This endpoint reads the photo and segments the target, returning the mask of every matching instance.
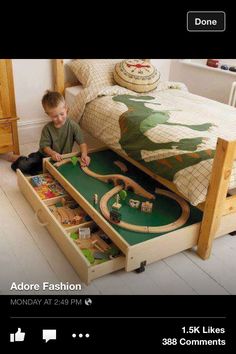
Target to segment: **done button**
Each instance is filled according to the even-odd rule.
[[[221,11],[189,11],[187,14],[187,30],[190,32],[221,32],[225,31],[226,27],[226,16],[225,12]]]

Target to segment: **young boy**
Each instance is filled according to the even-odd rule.
[[[68,110],[63,96],[57,92],[48,90],[42,98],[42,105],[47,115],[51,118],[51,122],[45,125],[42,131],[39,146],[39,151],[32,153],[27,157],[21,155],[11,166],[14,171],[18,168],[24,173],[31,174],[31,175],[40,173],[42,170],[42,159],[45,157],[50,157],[55,161],[60,161],[62,158],[62,154],[70,153],[72,150],[74,142],[78,143],[80,147],[82,164],[85,166],[90,164],[90,158],[87,154],[87,146],[83,139],[81,131],[78,124],[67,116]]]

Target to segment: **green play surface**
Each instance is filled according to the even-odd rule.
[[[123,205],[119,210],[122,220],[131,224],[150,226],[160,226],[168,224],[176,220],[181,214],[181,208],[177,202],[172,199],[165,196],[159,195],[154,192],[156,187],[166,189],[150,177],[112,151],[110,150],[95,152],[90,154],[91,160],[89,169],[99,174],[122,174],[131,178],[138,183],[149,192],[156,195],[154,202],[152,213],[144,213],[139,209],[131,208],[128,203],[129,199],[134,199],[142,201],[146,200],[145,198],[138,196],[130,191],[127,191],[127,197],[125,201],[119,201]],[[107,192],[114,187],[114,183],[110,184],[98,180],[84,173],[79,164],[73,166],[72,162],[59,167],[58,170],[100,214],[102,215],[99,206],[99,201],[96,206],[93,201],[93,195],[96,193],[99,199]],[[115,224],[111,224],[116,231],[131,245],[146,241],[164,234],[165,233],[140,233],[124,229]],[[187,222],[183,227],[202,221],[202,212],[198,209],[190,205],[190,216]],[[124,173],[113,162],[118,160],[122,162],[128,167],[128,172]],[[110,211],[112,205],[115,201],[115,196],[109,200],[108,206]]]

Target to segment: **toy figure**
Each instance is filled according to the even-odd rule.
[[[113,221],[115,223],[119,223],[121,219],[121,215],[118,211],[112,210],[110,212],[110,217],[111,221]]]
[[[98,204],[98,194],[94,194],[93,197],[94,204]]]
[[[116,202],[111,206],[116,209],[120,209],[121,205],[119,202],[120,201],[120,197],[118,193],[116,196]]]

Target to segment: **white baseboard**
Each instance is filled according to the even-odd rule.
[[[18,126],[19,144],[21,145],[29,143],[34,143],[39,141],[40,139],[41,133],[44,126],[44,125],[48,123],[48,120],[44,119],[40,119],[42,120],[34,121],[36,120],[28,121],[20,121],[18,122]]]

